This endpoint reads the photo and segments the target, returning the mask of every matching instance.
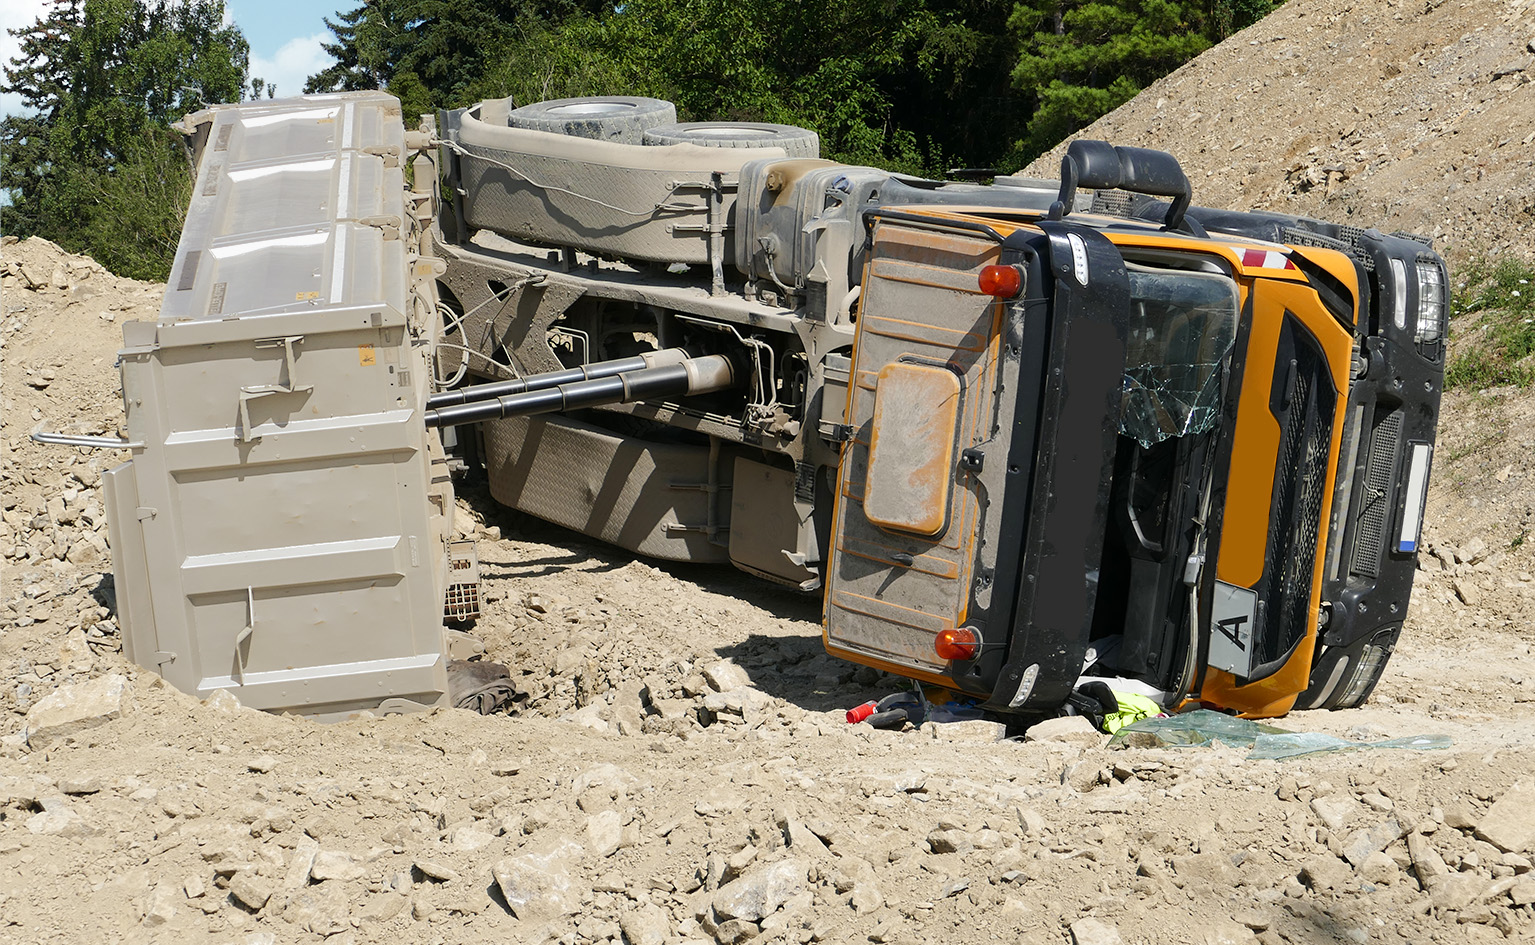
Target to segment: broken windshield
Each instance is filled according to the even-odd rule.
[[[1172,437],[1203,433],[1213,428],[1218,420],[1223,366],[1235,338],[1239,302],[1236,285],[1229,277],[1212,273],[1151,269],[1131,264],[1129,268],[1131,304],[1119,432],[1134,438],[1146,449]]]

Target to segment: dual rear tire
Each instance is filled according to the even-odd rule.
[[[508,124],[512,127],[625,144],[641,144],[646,131],[654,127],[670,125],[676,123],[676,112],[672,103],[657,99],[627,96],[608,96],[564,99],[539,102],[514,109],[508,114]]]

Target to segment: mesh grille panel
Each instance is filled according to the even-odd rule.
[[[1396,466],[1397,448],[1402,426],[1402,413],[1394,410],[1372,430],[1362,507],[1357,521],[1350,572],[1372,578],[1378,577],[1383,554],[1388,513],[1387,502]]]
[[[1098,190],[1093,193],[1091,208],[1091,212],[1108,215],[1129,216],[1134,195],[1126,192],[1110,190]]]
[[[1269,540],[1270,555],[1261,603],[1269,628],[1260,638],[1256,661],[1260,663],[1279,659],[1305,635],[1310,617],[1310,600],[1320,529],[1322,507],[1329,487],[1326,471],[1336,396],[1326,372],[1326,359],[1309,333],[1286,324],[1294,343],[1292,364],[1281,367],[1289,375],[1278,413],[1282,428]]]
[[[1368,271],[1374,271],[1374,261],[1372,256],[1361,249],[1360,244],[1364,231],[1358,228],[1344,225],[1337,227],[1339,237],[1332,237],[1309,230],[1295,227],[1285,227],[1283,231],[1284,241],[1291,244],[1333,249],[1343,253],[1359,263]]]

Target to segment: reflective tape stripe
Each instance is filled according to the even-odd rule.
[[[1247,269],[1269,269],[1294,270],[1298,267],[1282,252],[1233,246],[1233,249],[1239,254],[1242,266]]]
[[[1403,553],[1416,551],[1426,497],[1429,463],[1433,446],[1421,443],[1412,444],[1411,451],[1402,524],[1396,551]]]

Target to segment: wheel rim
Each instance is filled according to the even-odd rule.
[[[718,127],[703,129],[690,129],[687,134],[691,137],[722,138],[741,138],[746,137],[768,139],[775,136],[775,132],[761,129],[741,127]]]
[[[549,113],[582,117],[596,115],[620,113],[637,107],[632,103],[612,102],[608,103],[575,103],[548,108]]]

